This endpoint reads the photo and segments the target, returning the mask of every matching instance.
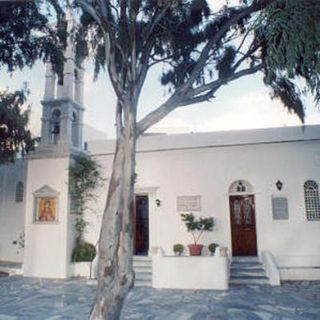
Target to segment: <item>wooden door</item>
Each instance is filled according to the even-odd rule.
[[[257,256],[256,226],[255,221],[255,214],[254,195],[246,195],[244,196],[230,196],[230,208],[231,222],[232,244],[232,250],[233,256]]]
[[[148,195],[135,195],[133,223],[134,225],[134,254],[139,255],[147,255],[149,247],[149,212]]]

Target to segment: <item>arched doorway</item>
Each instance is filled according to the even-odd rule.
[[[257,239],[256,234],[255,211],[255,205],[252,185],[246,181],[242,180],[238,180],[231,184],[229,191],[230,216],[231,226],[232,250],[233,256],[257,256]]]

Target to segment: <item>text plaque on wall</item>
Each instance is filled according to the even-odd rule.
[[[201,196],[197,195],[198,196],[177,196],[177,211],[180,212],[190,212],[201,211]]]
[[[288,212],[288,202],[287,198],[283,197],[272,197],[272,207],[273,219],[276,220],[288,220],[289,217]]]

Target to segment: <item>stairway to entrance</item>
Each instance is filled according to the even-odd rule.
[[[151,287],[152,285],[152,258],[148,256],[133,256],[133,268],[135,272],[135,282],[134,286],[137,287]]]
[[[1,276],[10,275],[22,275],[23,271],[22,270],[22,263],[13,262],[7,261],[0,261],[0,270]]]
[[[229,284],[232,285],[269,285],[269,279],[266,275],[265,271],[261,263],[259,262],[258,257],[253,257],[233,257],[230,270],[230,279]]]

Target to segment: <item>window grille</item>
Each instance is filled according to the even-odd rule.
[[[305,205],[306,209],[306,218],[311,221],[320,220],[320,204],[319,189],[318,185],[315,181],[311,180],[309,180],[305,182],[304,187]]]

